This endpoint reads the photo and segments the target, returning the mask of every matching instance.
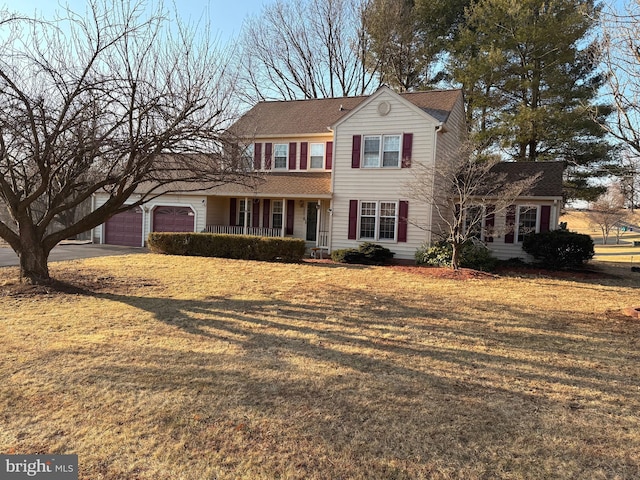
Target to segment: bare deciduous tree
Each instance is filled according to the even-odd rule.
[[[486,237],[508,233],[508,229],[513,229],[513,225],[505,225],[502,232],[495,226],[489,225],[484,221],[487,215],[495,217],[506,212],[514,203],[517,198],[530,190],[539,181],[540,173],[528,175],[509,175],[499,169],[503,164],[498,157],[479,154],[472,142],[466,142],[460,149],[456,157],[445,163],[431,166],[421,165],[416,167],[416,174],[409,186],[410,197],[427,204],[432,204],[435,217],[430,223],[435,226],[417,225],[418,227],[429,230],[435,237],[440,236],[452,245],[452,269],[460,268],[460,256],[463,245],[479,232],[483,230]]]
[[[363,6],[361,0],[306,0],[301,2],[277,0],[274,4],[266,5],[260,15],[249,20],[245,25],[242,43],[244,79],[249,103],[269,99],[282,99],[286,100],[320,98],[361,95],[378,86],[375,82],[375,70],[365,65],[366,38],[363,25]]]
[[[49,282],[48,257],[51,249],[62,240],[97,226],[116,213],[149,200],[161,190],[166,192],[179,187],[182,191],[237,180],[236,160],[224,158],[222,132],[228,119],[233,84],[224,54],[204,31],[198,35],[183,24],[171,20],[162,6],[150,13],[151,6],[144,2],[91,0],[83,15],[68,10],[52,21],[11,18],[1,25],[0,84],[0,207],[7,210],[11,221],[0,222],[0,235],[20,257],[21,280],[36,283]],[[110,196],[102,206],[68,222],[62,218],[97,192],[105,192]],[[140,194],[132,204],[124,205],[134,192]]]
[[[587,216],[592,226],[599,229],[602,235],[603,244],[607,244],[609,236],[612,232],[616,232],[616,243],[619,243],[620,236],[624,221],[628,216],[629,212],[624,209],[625,197],[621,189],[620,184],[614,183],[609,186],[606,192],[599,197],[596,201],[591,204]]]

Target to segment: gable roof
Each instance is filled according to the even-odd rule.
[[[503,183],[509,183],[527,178],[540,173],[540,177],[538,181],[524,197],[562,197],[563,193],[563,180],[564,162],[500,162],[492,167],[491,172],[502,175]]]
[[[274,136],[280,136],[328,133],[328,128],[335,124],[367,100],[370,96],[283,101],[271,101],[259,102],[239,119],[228,131],[239,137]],[[445,122],[461,94],[461,90],[433,90],[421,92],[405,93],[399,95],[441,122]]]

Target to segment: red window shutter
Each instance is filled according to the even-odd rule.
[[[547,205],[545,205],[541,207],[540,233],[541,232],[548,232],[550,229],[551,206]]]
[[[489,205],[486,207],[485,226],[485,238],[486,242],[493,242],[494,240],[493,236],[493,232],[495,224],[495,205]]]
[[[333,142],[327,142],[326,145],[326,152],[325,156],[326,160],[325,163],[325,167],[327,170],[331,170],[332,168],[333,152]]]
[[[295,212],[295,200],[287,200],[286,213],[286,235],[293,235],[294,218]]]
[[[260,170],[262,165],[261,166],[262,148],[262,143],[255,143],[254,148],[254,170]]]
[[[360,168],[361,143],[361,135],[354,135],[352,141],[352,165],[351,163],[352,168]]]
[[[269,228],[270,224],[270,199],[264,199],[263,202],[263,228]]]
[[[506,226],[505,243],[514,243],[515,235],[515,220],[516,216],[515,214],[516,210],[514,204],[508,207],[506,214]]]
[[[230,198],[230,212],[229,225],[231,226],[235,226],[237,222],[237,199],[235,198]]]
[[[294,142],[290,142],[289,145],[289,161],[288,166],[289,170],[294,170],[296,169],[297,157],[296,159],[297,144]]]
[[[300,170],[306,170],[307,168],[308,152],[308,142],[301,142],[300,147]]]
[[[273,147],[272,143],[265,143],[265,167],[264,165],[265,170],[269,170],[271,169],[272,159],[272,147]]]
[[[403,136],[402,153],[402,157],[401,168],[410,168],[411,166],[412,149],[413,139],[413,133],[405,133]]]
[[[408,218],[408,201],[400,201],[399,204],[398,234],[398,242],[407,242]]]
[[[251,202],[253,202],[252,213],[252,227],[257,228],[259,227],[260,213],[260,203],[258,199],[255,199]]]
[[[357,237],[357,231],[358,209],[358,204],[359,204],[358,200],[350,200],[349,205],[349,218],[348,216],[349,221],[348,228],[348,239],[355,240]]]

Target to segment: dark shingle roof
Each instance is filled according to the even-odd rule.
[[[247,137],[279,135],[293,135],[327,133],[329,128],[369,98],[368,96],[354,97],[283,101],[271,101],[259,102],[236,122],[230,129],[235,135]],[[461,94],[461,90],[435,90],[429,91],[401,94],[401,96],[439,121],[446,121],[457,100]]]
[[[492,168],[492,172],[503,175],[504,183],[514,182],[540,173],[541,175],[538,181],[533,187],[525,196],[538,196],[542,197],[563,196],[563,180],[564,162],[499,162]]]

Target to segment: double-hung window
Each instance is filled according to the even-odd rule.
[[[254,144],[250,144],[245,147],[242,152],[241,157],[241,171],[250,171],[254,169]]]
[[[272,224],[273,228],[277,228],[278,229],[282,228],[283,224],[283,202],[280,200],[276,200],[272,202]]]
[[[538,216],[538,206],[519,206],[518,211],[518,218],[517,241],[522,242],[525,236],[529,233],[536,232]]]
[[[315,169],[324,169],[324,157],[325,145],[322,143],[311,143],[310,146],[310,168]]]
[[[288,144],[274,144],[274,169],[287,169],[288,151]]]
[[[365,240],[395,240],[396,236],[397,216],[397,202],[376,202],[364,201],[360,203],[359,218],[359,238]]]
[[[376,136],[364,136],[363,166],[368,168],[391,167],[398,167],[400,158],[400,135],[381,135]]]

